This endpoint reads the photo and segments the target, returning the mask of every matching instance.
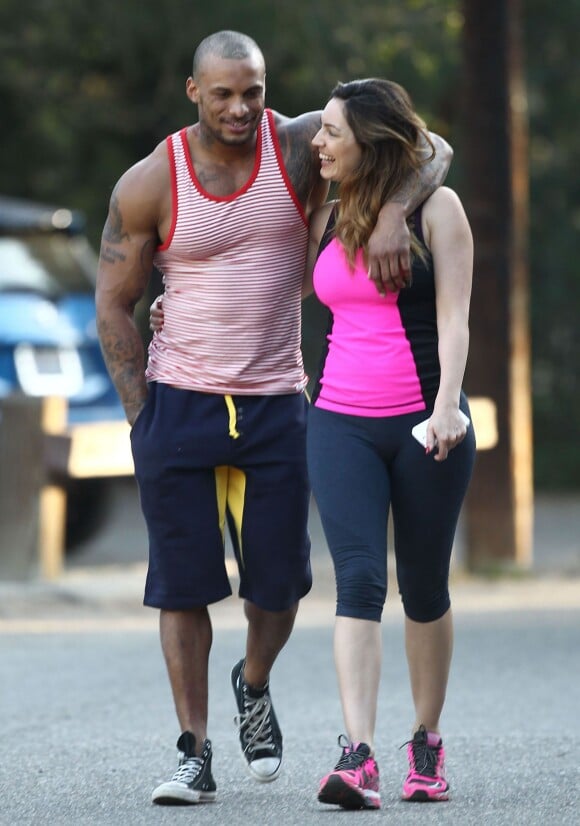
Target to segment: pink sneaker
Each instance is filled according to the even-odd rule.
[[[320,783],[318,795],[318,800],[323,803],[338,805],[345,809],[380,809],[379,778],[379,770],[376,762],[370,754],[370,747],[364,743],[349,743],[345,736],[341,735],[338,739],[338,743],[342,750],[342,755],[332,772],[325,776]]]
[[[449,785],[444,775],[445,768],[444,764],[445,754],[441,739],[438,734],[427,732],[424,726],[420,726],[413,739],[406,744],[410,770],[403,785],[402,799],[408,801],[424,802],[445,801],[449,800]]]

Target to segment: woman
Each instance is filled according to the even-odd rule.
[[[470,412],[461,388],[468,350],[468,320],[473,258],[471,232],[459,199],[449,188],[438,188],[411,216],[413,263],[409,287],[379,295],[367,276],[366,247],[381,204],[423,163],[427,132],[403,88],[386,80],[372,79],[337,84],[323,113],[322,126],[313,141],[320,154],[322,177],[338,183],[339,201],[320,208],[311,220],[308,272],[313,271],[313,288],[331,317],[308,420],[308,464],[311,483],[335,567],[337,590],[334,654],[346,734],[338,739],[343,753],[335,768],[320,781],[318,800],[348,808],[379,808],[380,802],[378,769],[373,752],[381,656],[380,620],[387,591],[387,519],[392,510],[397,577],[405,614],[405,640],[414,707],[412,738],[408,744],[409,770],[403,785],[403,800],[448,800],[440,725],[452,653],[452,620],[448,587],[449,563],[458,516],[472,470],[476,446],[472,428],[464,423]],[[424,448],[411,434],[413,427],[428,418]]]

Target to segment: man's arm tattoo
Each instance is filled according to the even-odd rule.
[[[147,394],[146,382],[144,374],[144,352],[142,342],[137,330],[129,328],[128,335],[126,329],[121,335],[116,324],[100,319],[98,325],[98,331],[101,347],[109,373],[118,392],[130,422],[141,409]]]
[[[103,239],[112,244],[117,244],[129,239],[129,234],[123,230],[123,223],[122,214],[119,205],[117,196],[113,193],[111,198],[109,212],[103,232]]]
[[[126,259],[125,254],[114,246],[130,239],[130,234],[123,229],[123,220],[117,197],[113,194],[111,198],[109,212],[103,231],[102,236],[100,252],[100,256],[103,261],[109,264],[123,263]]]
[[[408,216],[422,203],[444,182],[449,163],[437,155],[436,148],[431,146],[425,138],[423,147],[424,153],[423,165],[416,174],[409,177],[393,195],[390,200],[396,203],[402,204]]]
[[[119,251],[114,249],[103,241],[101,245],[100,252],[100,256],[103,261],[109,264],[113,264],[126,261],[126,256]]]
[[[285,130],[282,141],[282,153],[286,170],[296,193],[301,203],[306,206],[312,188],[319,176],[319,170],[314,160],[314,155],[311,143],[312,138],[317,130],[312,122],[313,121],[292,125],[292,129]]]

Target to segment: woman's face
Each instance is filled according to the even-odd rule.
[[[326,180],[339,182],[354,171],[359,165],[362,155],[362,150],[346,120],[343,101],[333,97],[327,104],[323,111],[321,120],[322,124],[321,128],[313,138],[312,143],[318,150],[321,163],[320,176]]]

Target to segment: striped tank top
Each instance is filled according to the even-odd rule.
[[[202,392],[225,394],[281,394],[301,392],[307,383],[300,346],[301,286],[306,257],[307,221],[285,169],[271,111],[266,109],[257,136],[255,167],[245,185],[233,194],[222,198],[206,192],[197,177],[190,156],[185,128],[166,138],[172,179],[173,222],[166,241],[157,250],[153,261],[162,274],[165,290],[163,301],[164,325],[150,343],[146,379]]]

